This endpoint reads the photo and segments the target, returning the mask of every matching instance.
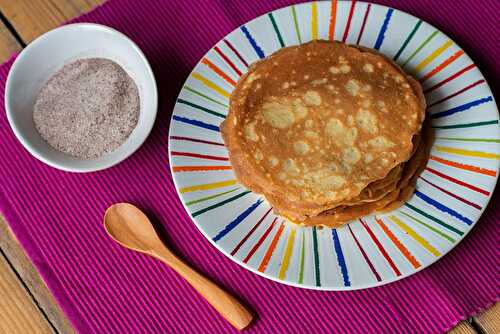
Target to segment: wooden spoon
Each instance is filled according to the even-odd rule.
[[[253,316],[250,311],[232,296],[208,279],[196,271],[179,258],[163,243],[147,216],[139,209],[131,204],[123,203],[113,205],[107,209],[104,218],[104,225],[107,232],[116,242],[125,247],[154,257],[168,265],[190,283],[192,287],[198,291],[229,323],[237,329],[241,330],[248,326],[252,320]]]

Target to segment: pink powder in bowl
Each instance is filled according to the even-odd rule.
[[[108,59],[98,58],[90,58],[75,61],[66,65],[52,76],[41,89],[36,99],[33,116],[35,127],[45,141],[56,150],[80,159],[94,159],[114,150],[124,143],[137,125],[140,109],[140,102],[138,90],[136,84],[120,65]]]

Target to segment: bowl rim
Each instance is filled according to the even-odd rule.
[[[135,42],[123,33],[115,29],[105,25],[93,23],[71,23],[55,28],[39,36],[23,49],[17,56],[9,70],[5,84],[4,101],[5,110],[9,125],[15,136],[25,149],[34,157],[40,161],[54,168],[68,172],[83,173],[103,170],[114,166],[128,158],[140,148],[151,132],[156,120],[158,105],[158,96],[157,85],[155,77],[149,62],[143,52]],[[144,125],[144,135],[132,146],[120,156],[107,162],[103,162],[99,163],[94,166],[73,166],[64,162],[62,163],[54,160],[41,153],[33,147],[16,125],[13,119],[13,108],[10,97],[12,93],[12,78],[14,74],[19,66],[20,59],[27,54],[34,48],[45,41],[51,35],[62,30],[73,30],[79,28],[91,28],[109,32],[115,35],[129,43],[131,47],[143,62],[154,89],[152,93],[152,117],[150,122]],[[87,160],[67,156],[78,161],[93,161]]]

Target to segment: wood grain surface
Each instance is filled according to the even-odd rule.
[[[0,334],[61,333],[74,333],[72,327],[31,262],[26,255],[3,218],[0,215]],[[6,61],[13,53],[21,50],[24,46],[43,33],[74,17],[82,14],[101,4],[105,0],[0,0],[0,11],[1,15],[0,30],[0,63]],[[500,307],[498,303],[488,310],[467,321],[462,321],[448,333],[452,334],[500,334]]]
[[[86,12],[105,1],[101,0],[0,0],[0,9],[5,18],[10,22],[24,42],[28,43],[43,33],[74,17]]]
[[[23,287],[21,282],[13,271],[4,257],[0,257],[0,289],[1,293],[0,304],[0,332],[9,333],[51,333],[52,331],[48,322],[38,310],[32,298],[27,294]]]

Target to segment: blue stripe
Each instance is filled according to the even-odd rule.
[[[443,212],[447,213],[452,216],[460,220],[470,226],[473,222],[468,218],[463,216],[459,213],[444,205],[424,194],[417,190],[416,189],[415,194],[415,195],[429,204],[434,207]]]
[[[337,231],[336,229],[332,229],[332,234],[335,251],[337,255],[337,260],[340,267],[343,278],[344,284],[344,286],[351,286],[350,282],[347,268],[342,249],[338,235]]]
[[[259,199],[259,200],[249,207],[231,222],[213,238],[213,241],[216,242],[220,240],[222,238],[227,234],[239,224],[257,208],[263,201]]]
[[[383,42],[385,35],[385,33],[388,27],[393,11],[392,7],[391,9],[388,9],[382,26],[377,38],[375,45],[374,44],[374,49],[379,50]]]
[[[254,38],[251,35],[247,28],[244,25],[240,28],[254,49],[256,53],[261,59],[265,57],[265,55],[263,51],[258,45]]]
[[[488,96],[490,97],[483,98],[473,101],[464,104],[445,111],[438,112],[431,114],[431,118],[439,118],[449,116],[456,113],[465,111],[471,108],[479,105],[484,103],[492,101],[492,96]]]
[[[220,131],[219,127],[211,124],[205,123],[201,121],[190,119],[183,117],[175,115],[173,116],[173,120],[177,121],[196,126],[210,130],[218,132],[220,132]]]

